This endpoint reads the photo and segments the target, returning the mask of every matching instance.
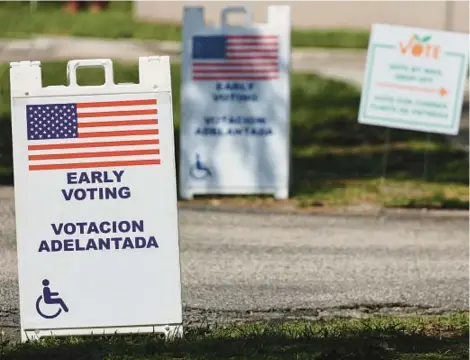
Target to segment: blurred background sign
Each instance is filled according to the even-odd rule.
[[[180,196],[185,199],[191,199],[194,194],[274,194],[277,199],[286,199],[288,195],[289,169],[290,87],[289,81],[290,65],[290,19],[289,6],[269,6],[268,11],[268,22],[261,24],[252,23],[252,13],[245,7],[228,7],[221,11],[221,26],[207,26],[204,22],[204,7],[187,7],[184,12],[182,64],[182,80],[181,99],[182,111],[180,145]],[[239,20],[235,25],[229,20],[234,15],[238,15]]]

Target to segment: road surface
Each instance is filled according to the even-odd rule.
[[[272,317],[276,314],[297,314],[313,317],[323,314],[342,314],[346,311],[359,313],[363,310],[400,312],[413,311],[443,311],[468,308],[469,241],[468,220],[464,218],[399,220],[390,218],[305,215],[278,215],[213,212],[181,209],[180,216],[183,298],[186,322],[217,321],[230,318],[247,319]],[[19,318],[16,256],[14,245],[14,206],[11,188],[0,188],[0,325],[17,335]]]

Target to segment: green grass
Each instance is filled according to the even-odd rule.
[[[385,128],[362,125],[357,122],[358,107],[360,94],[356,89],[346,84],[313,75],[294,73],[292,79],[291,141],[292,145],[291,202],[301,207],[325,207],[342,205],[371,204],[390,206],[449,208],[468,208],[469,190],[468,153],[452,149],[444,136],[431,135],[428,140],[423,133],[390,129],[390,144],[385,182],[382,178],[386,132]],[[0,178],[5,183],[11,180],[12,161],[11,154],[10,105],[8,65],[0,65]],[[42,64],[44,85],[66,85],[66,62]],[[172,65],[172,72],[176,143],[177,152],[179,148],[180,98],[180,65]],[[115,63],[115,82],[138,82],[137,65],[126,65]],[[79,82],[83,84],[100,84],[103,74],[96,69],[88,69],[79,74]],[[241,203],[268,205],[274,203],[270,198],[250,197],[246,198],[225,198],[219,201],[228,201],[232,204]],[[425,151],[428,157],[426,172],[424,176],[424,165]]]
[[[75,14],[69,14],[62,11],[62,2],[39,2],[36,12],[30,12],[29,2],[3,2],[0,6],[0,37],[27,37],[34,34],[67,35],[110,38],[131,38],[172,41],[181,41],[181,26],[173,24],[163,24],[147,23],[134,19],[132,15],[132,2],[111,2],[109,9],[97,14],[89,13],[85,11]],[[367,48],[369,35],[367,31],[347,30],[336,29],[332,30],[293,30],[292,35],[292,47],[349,48],[356,48],[363,49]]]
[[[36,342],[17,344],[6,342],[0,346],[0,357],[4,360],[119,360],[197,359],[280,359],[345,360],[359,359],[366,360],[413,360],[417,359],[452,360],[468,359],[469,353],[468,330],[468,313],[446,316],[436,316],[407,318],[379,317],[365,320],[349,319],[338,319],[312,322],[300,321],[272,324],[260,323],[237,326],[209,328],[197,328],[188,330],[182,339],[165,341],[154,335],[124,336],[99,336],[92,338],[49,338]]]

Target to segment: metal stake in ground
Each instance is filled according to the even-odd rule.
[[[428,175],[429,159],[429,148],[431,148],[431,133],[428,132],[426,135],[426,144],[424,152],[423,171],[423,180],[426,180]],[[454,11],[453,3],[451,2],[446,2],[445,11],[445,22],[444,26],[446,31],[451,31],[452,24],[452,20]]]
[[[426,136],[426,145],[424,151],[423,173],[423,179],[426,180],[427,178],[429,162],[429,151],[428,146],[430,149],[431,145],[431,133],[427,133]]]
[[[382,168],[381,186],[381,190],[383,193],[385,186],[385,182],[387,170],[389,153],[390,151],[390,136],[391,130],[390,128],[386,128],[385,133],[385,149],[383,157]]]

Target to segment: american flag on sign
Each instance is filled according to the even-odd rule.
[[[157,99],[140,99],[136,100],[30,105],[26,105],[29,171],[78,169],[146,165],[160,165],[157,112]]]
[[[231,35],[218,35],[214,36],[194,36],[192,44],[192,79],[196,81],[212,81],[243,80],[252,81],[273,80],[278,79],[279,73],[279,36],[269,35],[241,35],[237,36]]]

